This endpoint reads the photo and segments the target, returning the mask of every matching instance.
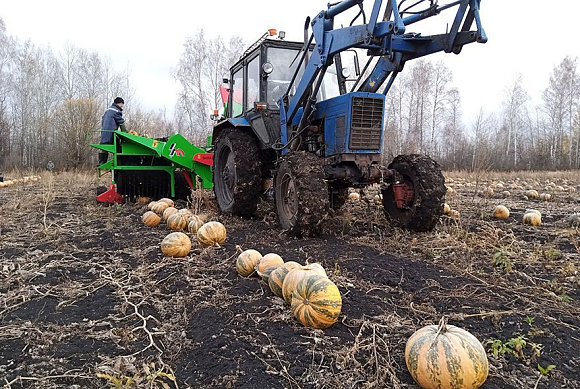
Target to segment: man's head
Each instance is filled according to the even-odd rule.
[[[114,104],[118,105],[119,107],[123,108],[124,104],[124,100],[120,97],[116,97],[114,100]]]

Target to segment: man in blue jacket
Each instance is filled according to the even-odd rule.
[[[127,132],[123,115],[124,100],[120,97],[116,97],[112,105],[107,109],[102,117],[101,136],[101,144],[113,144],[113,131],[114,131],[120,128],[122,131]],[[108,156],[108,152],[101,151],[99,154],[99,165],[107,162]]]

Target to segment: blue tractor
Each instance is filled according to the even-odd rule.
[[[268,39],[267,34],[250,47],[232,68],[230,78],[226,80],[229,93],[224,116],[218,120],[213,130],[214,152],[213,179],[216,199],[221,212],[243,215],[253,215],[266,184],[272,180],[277,214],[282,228],[298,236],[312,236],[321,232],[330,209],[337,209],[346,201],[348,188],[380,184],[385,215],[396,225],[418,231],[432,230],[442,212],[445,192],[444,179],[438,164],[426,155],[399,155],[387,166],[380,165],[384,139],[385,97],[399,72],[407,61],[438,52],[459,54],[464,44],[487,41],[479,16],[480,0],[459,0],[440,6],[436,0],[415,0],[408,4],[406,0],[375,0],[368,23],[363,6],[363,0],[345,0],[328,6],[311,20],[307,18],[304,31],[304,42],[291,42],[280,39]],[[446,33],[426,36],[408,31],[409,25],[439,14],[449,9],[456,10],[454,18]],[[357,6],[359,13],[348,27],[334,28],[335,16]],[[358,64],[358,53],[364,48],[369,58],[362,70]],[[354,60],[354,76],[344,66],[345,55]],[[362,24],[354,24],[361,17]]]

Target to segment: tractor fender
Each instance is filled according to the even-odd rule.
[[[214,126],[213,131],[213,137],[212,141],[214,144],[221,133],[224,129],[235,127],[240,127],[244,129],[250,129],[251,126],[247,119],[243,117],[238,117],[236,118],[228,118],[220,122]]]

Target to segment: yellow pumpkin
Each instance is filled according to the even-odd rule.
[[[262,257],[261,252],[260,254],[257,250],[249,249],[242,252],[238,257],[236,261],[236,268],[238,273],[242,276],[247,277],[254,273],[256,265],[257,265]]]
[[[522,219],[523,224],[535,226],[540,226],[542,222],[541,221],[541,216],[539,213],[533,212],[527,212],[529,213],[525,213]]]
[[[551,195],[547,193],[542,193],[539,195],[539,199],[543,201],[550,201],[551,199]]]
[[[168,256],[177,257],[183,257],[188,255],[192,247],[190,238],[185,234],[181,232],[173,232],[166,236],[161,243],[161,249],[164,254]]]
[[[169,205],[167,206],[174,207],[174,205],[175,205],[173,200],[168,198],[162,198],[157,201],[159,202],[163,202],[167,204]]]
[[[272,267],[276,267],[281,266],[284,264],[284,260],[277,254],[273,253],[268,253],[261,258],[256,268],[258,275],[261,275],[267,268]]]
[[[188,219],[189,220],[188,227],[188,231],[193,234],[196,234],[201,226],[205,225],[204,224],[200,219],[194,216],[193,216]]]
[[[508,208],[502,205],[498,205],[494,210],[494,217],[500,219],[506,219],[509,217],[510,213]]]
[[[341,311],[342,304],[342,300],[340,292],[336,285],[326,277],[314,274],[301,278],[292,294],[291,303],[292,311],[294,315],[303,325],[314,328],[321,329],[327,328],[336,322]]]
[[[188,219],[193,216],[193,212],[191,210],[187,209],[180,209],[178,212],[183,215]]]
[[[218,246],[226,241],[227,233],[225,226],[221,223],[216,221],[211,221],[201,226],[197,232],[197,236],[199,243],[205,246]]]
[[[150,203],[149,201],[148,208],[149,210],[153,210],[152,209],[157,203],[157,201],[151,201]]]
[[[284,280],[287,274],[293,269],[301,267],[301,265],[294,261],[289,261],[274,269],[268,279],[268,284],[272,292],[278,297],[282,297],[282,288]]]
[[[356,192],[351,192],[353,193],[349,193],[348,198],[348,199],[358,201],[356,200],[360,200],[360,194]]]
[[[167,221],[169,217],[177,213],[178,211],[176,208],[172,207],[167,207],[163,212],[163,220],[166,221]]]
[[[183,215],[181,215],[177,213],[176,213],[172,215],[167,219],[167,225],[169,229],[177,231],[183,230],[188,227],[187,226],[187,218]]]
[[[303,266],[292,269],[285,277],[282,286],[282,296],[287,303],[291,305],[292,299],[292,295],[299,281],[306,276],[314,274],[319,275],[326,277],[324,269],[314,266],[308,267]]]
[[[489,370],[489,366],[485,350],[477,338],[468,332],[458,327],[446,324],[444,318],[438,325],[431,325],[421,328],[412,335],[407,342],[405,350],[405,361],[408,369],[415,381],[424,389],[432,388],[467,389],[477,389],[486,381]]]
[[[154,227],[158,226],[161,220],[161,218],[155,213],[151,211],[148,211],[144,213],[142,217],[142,221],[145,225],[150,227]]]

